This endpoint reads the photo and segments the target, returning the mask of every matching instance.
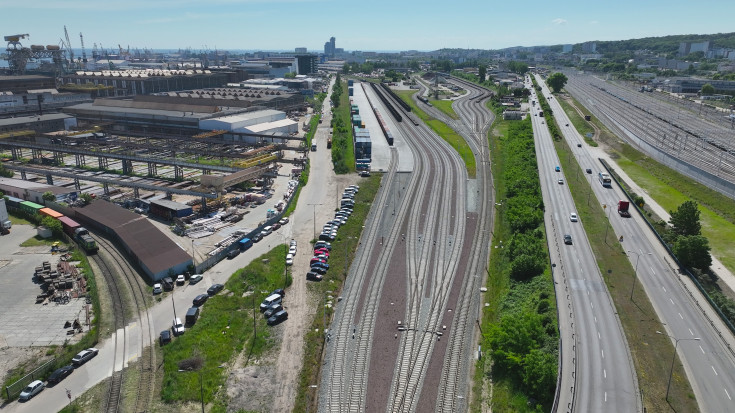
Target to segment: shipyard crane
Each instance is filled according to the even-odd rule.
[[[74,61],[74,55],[67,29],[67,28],[64,24],[65,43],[62,38],[62,43],[64,43],[66,49],[68,54],[68,58],[72,67],[76,67]]]
[[[83,70],[87,70],[87,62],[86,52],[84,44],[83,37],[82,33],[80,32],[79,36],[80,36],[81,47],[82,53],[82,68]]]

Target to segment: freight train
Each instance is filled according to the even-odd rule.
[[[98,249],[97,243],[85,228],[70,218],[54,210],[32,202],[13,197],[6,197],[6,205],[13,210],[13,208],[31,215],[44,216],[48,216],[59,221],[62,225],[63,231],[71,238],[84,250],[89,254],[95,253]]]

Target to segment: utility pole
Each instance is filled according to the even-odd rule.
[[[316,239],[316,226],[315,211],[315,207],[323,205],[322,203],[316,203],[312,204],[306,204],[313,207],[313,221],[314,233],[314,237],[312,238]]]

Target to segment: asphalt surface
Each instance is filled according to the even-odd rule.
[[[537,116],[540,110],[538,103],[531,111],[542,192],[546,209],[545,218],[551,222],[551,231],[547,233],[549,248],[556,265],[553,269],[555,282],[564,285],[564,292],[557,295],[559,312],[567,311],[568,307],[564,302],[566,294],[571,295],[571,325],[560,324],[563,341],[574,343],[576,350],[573,359],[563,358],[562,375],[568,375],[571,371],[575,381],[574,388],[560,388],[560,394],[572,395],[571,400],[560,403],[558,411],[595,412],[630,412],[642,410],[638,393],[635,370],[628,350],[628,346],[613,304],[588,241],[581,221],[573,222],[570,217],[576,210],[563,170],[555,171],[560,164],[544,117]],[[565,244],[564,235],[572,235],[572,245]],[[531,99],[538,101],[533,90]],[[569,329],[574,338],[569,341]]]
[[[670,336],[689,379],[702,412],[722,412],[735,410],[732,398],[735,394],[735,358],[727,342],[733,338],[713,316],[704,299],[696,290],[687,289],[688,282],[675,268],[671,260],[638,214],[633,211],[633,218],[622,218],[613,210],[608,217],[615,233],[609,237],[614,241],[623,236],[622,247],[629,252],[628,258],[637,270],[637,279],[645,290],[666,330],[661,332]],[[590,155],[583,140],[572,126],[560,126],[580,166],[593,165],[593,173],[602,169],[600,163]],[[598,200],[614,210],[618,201],[625,198],[621,190],[615,185],[611,188],[603,188],[595,177],[591,177],[592,188]],[[560,125],[566,125],[569,121],[556,99],[550,99],[549,103]],[[548,89],[544,86],[544,95],[550,96]],[[577,148],[577,143],[582,143],[582,148]]]

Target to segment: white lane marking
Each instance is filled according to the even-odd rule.
[[[604,350],[601,350],[601,354],[603,359],[605,358],[604,354]]]
[[[682,317],[681,313],[678,313],[678,314],[683,321],[683,315]]]
[[[724,388],[723,389],[725,392],[729,400],[733,400],[732,399],[730,396],[728,391]]]
[[[597,319],[595,315],[594,319],[595,323],[597,323]]]
[[[590,301],[591,308],[594,309],[594,304]]]
[[[718,375],[718,374],[715,369],[714,366],[711,366],[712,369],[716,376]]]
[[[601,336],[599,331],[597,332],[598,336],[598,339],[601,339]]]
[[[693,336],[694,335],[691,329],[689,329],[690,334]]]
[[[673,306],[674,302],[673,301],[670,297],[670,302],[671,302]]]
[[[603,369],[603,373],[605,379],[606,377],[606,369]]]
[[[607,392],[605,392],[604,396],[605,396],[604,400],[606,403],[607,399]]]
[[[657,275],[656,274],[654,270],[653,267],[650,267],[650,269],[653,275]]]
[[[665,287],[662,286],[663,291],[666,292],[666,291]]]
[[[702,347],[701,344],[699,347],[703,354],[705,354],[705,352]]]

